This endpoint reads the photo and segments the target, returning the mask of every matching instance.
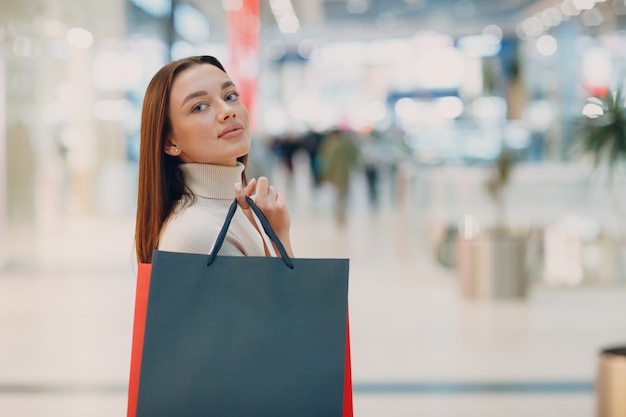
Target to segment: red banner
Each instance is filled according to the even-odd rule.
[[[260,29],[259,0],[240,0],[242,6],[237,10],[228,10],[228,41],[230,60],[227,70],[231,78],[237,86],[241,94],[241,99],[250,112],[251,126],[255,124],[255,105],[257,89],[257,80],[259,68],[259,35]]]

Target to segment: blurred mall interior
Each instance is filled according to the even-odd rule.
[[[264,175],[288,196],[294,248],[298,257],[350,257],[350,306],[355,416],[626,416],[597,411],[603,402],[600,365],[603,349],[626,345],[626,279],[625,222],[623,84],[626,66],[626,0],[0,0],[0,416],[122,416],[126,410],[136,271],[133,242],[141,103],[148,81],[164,63],[183,56],[205,54],[217,56],[241,89],[252,116],[253,144],[248,168],[252,177]]]

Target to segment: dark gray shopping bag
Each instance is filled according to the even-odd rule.
[[[352,400],[347,312],[349,260],[345,259],[293,259],[289,257],[260,210],[249,200],[264,229],[279,249],[281,257],[237,257],[217,256],[237,206],[234,201],[211,255],[203,255],[154,251],[151,269],[143,264],[138,275],[149,275],[142,283],[138,281],[128,415],[140,417],[167,416],[273,417],[352,416]]]

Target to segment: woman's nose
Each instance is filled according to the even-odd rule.
[[[229,103],[221,101],[219,106],[218,117],[220,121],[224,121],[229,119],[230,118],[236,117],[236,113],[232,106]]]

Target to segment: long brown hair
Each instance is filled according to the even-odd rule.
[[[147,87],[143,103],[140,136],[140,149],[138,183],[138,198],[135,237],[135,246],[138,263],[151,263],[152,253],[158,246],[161,229],[176,202],[184,195],[191,192],[185,188],[183,176],[179,168],[180,158],[165,154],[165,146],[171,127],[168,115],[169,98],[173,83],[178,74],[195,65],[207,64],[213,65],[226,72],[219,60],[211,56],[194,56],[171,62],[162,67],[154,76]],[[245,165],[247,161],[247,155],[237,159]],[[242,175],[242,184],[246,183],[245,171]]]

